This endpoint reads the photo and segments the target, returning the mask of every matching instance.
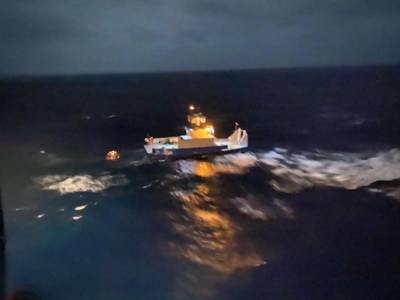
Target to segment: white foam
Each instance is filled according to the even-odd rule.
[[[88,205],[85,204],[85,205],[78,206],[73,209],[76,211],[80,211],[85,209]]]
[[[257,208],[250,204],[245,198],[238,197],[232,200],[232,201],[237,207],[240,212],[254,219],[258,219],[266,221],[268,217],[267,213],[263,210],[259,208]]]
[[[400,200],[400,187],[396,187],[398,188],[393,188],[389,189],[386,191],[386,195],[387,195],[398,200]]]
[[[390,151],[366,154],[362,153],[358,154],[354,153],[329,153],[325,152],[294,154],[288,153],[284,154],[273,151],[260,155],[260,162],[270,167],[270,171],[283,181],[272,181],[273,186],[281,191],[290,191],[285,188],[290,185],[293,190],[317,185],[326,186],[342,187],[348,189],[354,189],[367,186],[377,181],[388,181],[400,178],[400,149],[392,149]]]
[[[123,175],[107,175],[95,176],[87,174],[83,174],[79,175],[68,176],[64,175],[50,175],[38,178],[35,181],[40,185],[43,190],[50,190],[55,191],[61,194],[64,194],[80,192],[100,192],[114,186],[120,186],[128,184],[127,178]]]
[[[295,193],[305,188],[315,186],[324,186],[341,187],[347,189],[355,189],[368,186],[376,181],[390,181],[400,178],[400,149],[394,149],[372,153],[348,153],[326,152],[317,151],[313,152],[292,153],[286,149],[276,148],[270,151],[262,153],[246,153],[221,156],[209,161],[183,160],[178,162],[176,168],[178,175],[208,177],[217,176],[223,174],[242,174],[248,171],[253,166],[263,166],[269,172],[273,174],[274,178],[269,180],[269,184],[278,192]],[[385,194],[395,198],[400,198],[398,193],[393,188]]]
[[[396,187],[392,187],[388,186],[389,187],[373,188],[369,188],[368,191],[372,193],[380,193],[395,199],[398,200],[400,200],[400,186]]]
[[[244,214],[253,219],[257,219],[265,221],[272,219],[282,218],[293,219],[295,215],[293,209],[281,200],[275,199],[272,201],[267,201],[260,199],[254,195],[249,194],[244,197],[237,197],[232,199],[232,203],[236,206],[239,211]]]

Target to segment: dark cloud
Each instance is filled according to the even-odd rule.
[[[56,18],[52,16],[48,16],[45,18],[32,14],[21,14],[17,16],[5,16],[0,19],[0,36],[2,40],[2,43],[6,43],[27,44],[28,47],[30,43],[35,44],[66,37],[70,34],[73,35],[80,32],[73,29],[73,25],[60,18]]]
[[[9,0],[3,4],[0,13],[0,73],[7,74],[85,73],[209,69],[219,69],[363,64],[398,63],[400,42],[400,1],[342,0],[331,1],[303,0],[217,0],[172,0],[168,1],[150,0]]]

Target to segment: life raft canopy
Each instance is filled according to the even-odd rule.
[[[115,161],[119,159],[120,157],[120,155],[117,150],[111,150],[106,153],[105,159],[108,161]]]

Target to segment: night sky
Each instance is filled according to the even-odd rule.
[[[30,74],[34,75],[51,74],[116,73],[125,72],[172,71],[259,68],[385,64],[396,64],[400,62],[400,0],[324,0],[214,0],[172,0],[166,1],[148,0],[7,0],[1,2],[0,17],[0,75]]]

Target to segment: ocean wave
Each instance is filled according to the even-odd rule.
[[[262,201],[258,200],[256,196],[249,193],[246,197],[239,197],[233,198],[231,202],[235,205],[239,212],[253,219],[265,221],[280,218],[293,219],[295,216],[294,210],[281,200],[276,198],[271,202]]]
[[[392,149],[392,150],[373,153],[335,153],[321,152],[296,154],[287,152],[278,152],[274,150],[261,155],[259,159],[262,164],[269,167],[269,171],[277,178],[270,181],[272,187],[281,192],[296,192],[304,188],[315,186],[326,186],[339,187],[352,190],[362,187],[366,187],[377,181],[390,181],[400,178],[400,149]]]
[[[254,167],[260,167],[273,176],[268,181],[271,187],[278,192],[291,193],[296,193],[306,188],[317,186],[339,187],[351,190],[368,186],[375,182],[382,181],[392,181],[400,178],[400,149],[393,149],[386,151],[363,153],[348,153],[316,151],[295,153],[283,148],[274,148],[273,150],[265,152],[234,154],[217,157],[212,160],[203,161],[191,160],[182,160],[177,163],[176,170],[179,176],[197,176],[207,178],[227,174],[244,174]],[[392,189],[385,194],[394,198],[398,198],[399,191]]]
[[[182,241],[171,244],[174,253],[180,255],[189,261],[212,269],[220,273],[229,274],[237,270],[255,267],[265,264],[265,262],[256,252],[250,240],[241,234],[242,230],[232,217],[222,211],[219,206],[220,200],[218,196],[214,195],[212,186],[205,184],[198,184],[192,189],[173,189],[169,192],[180,204],[183,210],[178,215],[175,211],[169,215],[174,231],[183,237]]]
[[[55,191],[62,195],[64,194],[80,192],[100,192],[114,186],[120,186],[128,184],[128,179],[123,175],[118,174],[116,175],[103,175],[97,176],[86,174],[82,174],[80,175],[67,176],[65,175],[50,175],[42,177],[36,178],[35,181],[43,190]]]
[[[386,185],[377,187],[375,186],[368,188],[368,191],[372,193],[378,193],[383,194],[389,197],[393,198],[397,200],[400,200],[400,183],[398,182],[397,181],[397,186],[390,186]]]
[[[132,166],[137,167],[147,164],[151,163],[151,162],[146,156],[144,157],[143,157],[139,159],[130,159],[128,163],[128,166]]]
[[[242,174],[252,167],[257,163],[257,157],[252,153],[240,153],[236,154],[232,154],[218,157],[211,161],[185,160],[178,161],[176,170],[179,174],[184,175],[195,175],[201,177],[211,177],[220,174]]]

